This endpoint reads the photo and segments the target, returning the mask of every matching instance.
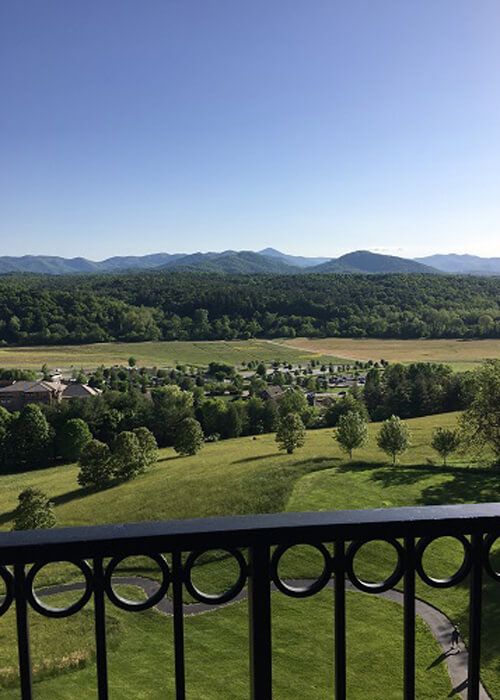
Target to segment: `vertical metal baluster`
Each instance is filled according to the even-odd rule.
[[[335,572],[334,581],[335,631],[335,700],[346,700],[346,625],[345,602],[345,548],[343,539],[335,542],[334,549]]]
[[[14,584],[16,615],[19,665],[20,676],[21,696],[22,700],[32,700],[32,673],[30,647],[28,613],[25,586],[25,568],[23,564],[14,564],[14,573],[15,579]]]
[[[270,555],[270,547],[265,545],[251,547],[249,555],[249,627],[251,700],[272,700],[272,667],[271,644],[271,611],[269,567]]]
[[[174,618],[173,622],[174,632],[175,679],[176,689],[176,700],[185,700],[185,670],[184,647],[183,603],[182,596],[183,574],[181,553],[175,552],[172,556],[173,582],[173,604]]]
[[[404,577],[404,700],[415,700],[415,542],[413,537],[405,537],[406,567]]]
[[[468,700],[479,700],[480,670],[481,619],[482,589],[482,556],[483,538],[482,534],[473,534],[471,538],[472,552],[472,568],[470,576],[469,626],[469,633],[470,637],[469,648],[468,677]]]
[[[98,695],[99,700],[108,700],[108,680],[107,661],[106,638],[105,603],[104,575],[103,564],[103,559],[100,557],[94,559],[94,608],[95,624],[96,646],[96,659],[97,673]]]

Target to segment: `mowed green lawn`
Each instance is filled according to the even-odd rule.
[[[275,699],[306,698],[310,700],[323,700],[333,696],[334,674],[334,641],[331,591],[325,591],[310,599],[295,600],[276,593],[272,595],[273,629],[273,688]],[[249,693],[248,670],[248,632],[247,603],[243,601],[209,613],[185,618],[186,687],[188,700],[247,700]],[[133,698],[156,700],[175,696],[172,618],[156,612],[129,613],[107,606],[107,626],[110,644],[108,657],[110,696],[119,700]],[[389,700],[399,700],[402,696],[402,648],[400,637],[403,621],[401,607],[397,604],[350,592],[347,596],[347,677],[349,697],[358,700],[369,700],[380,697]],[[37,700],[69,700],[96,697],[96,672],[91,653],[93,645],[92,605],[69,620],[35,620],[33,648],[34,665],[38,668],[46,664],[48,650],[57,650],[59,663],[67,663],[66,671],[38,681],[35,690]],[[433,664],[441,650],[424,624],[418,619],[416,637],[418,650],[417,687],[418,698],[429,699],[448,696],[452,687],[443,666]],[[16,683],[5,683],[0,692],[1,700],[17,700],[20,694]],[[0,650],[0,666],[4,671],[15,666],[15,646],[11,646],[4,655]],[[0,624],[9,630],[2,635],[15,644],[13,611]],[[53,596],[52,605],[62,605],[61,596]],[[130,596],[130,588],[121,594]]]
[[[212,361],[222,361],[236,365],[253,360],[268,362],[278,360],[305,365],[312,358],[321,359],[322,355],[312,351],[290,348],[266,341],[253,339],[236,341],[183,341],[120,343],[104,343],[84,345],[42,346],[0,348],[0,367],[39,369],[44,363],[50,367],[91,369],[99,366],[126,365],[132,355],[140,366],[172,367],[178,364],[207,365]],[[327,357],[327,361],[332,361],[333,357]]]
[[[29,484],[39,486],[55,501],[58,526],[261,512],[359,508],[500,500],[500,478],[495,470],[462,457],[444,469],[428,444],[435,426],[453,426],[458,417],[448,414],[409,421],[413,435],[413,446],[396,467],[390,466],[373,441],[378,425],[370,425],[371,438],[367,447],[355,454],[356,462],[349,464],[332,439],[333,430],[308,431],[306,445],[291,456],[278,452],[272,435],[232,440],[207,445],[196,457],[178,457],[169,449],[162,451],[159,464],[136,480],[99,493],[87,493],[78,488],[74,464],[29,473],[3,476],[0,481],[0,509],[3,529],[9,528],[18,492]],[[299,688],[295,697],[331,697],[331,644],[332,610],[331,591],[307,601],[289,601],[278,594],[273,595],[275,628],[283,627],[283,641],[275,643],[276,682],[280,688],[278,697],[290,697],[290,687]],[[350,650],[352,679],[358,674],[358,691],[352,690],[349,698],[381,697],[367,668],[376,668],[381,680],[386,678],[382,659],[372,664],[374,649],[384,652],[388,677],[381,686],[385,697],[401,697],[401,631],[399,606],[360,594],[349,594],[354,620],[358,615],[359,627],[352,621]],[[193,697],[227,697],[220,691],[229,668],[242,679],[232,697],[246,697],[246,640],[226,644],[232,633],[246,635],[245,603],[187,620],[187,633],[203,635],[194,646],[196,653],[189,661]],[[112,658],[120,671],[113,683],[133,683],[134,670],[143,690],[133,697],[156,698],[157,685],[149,686],[144,674],[155,672],[161,656],[169,660],[164,619],[157,613],[136,616],[107,608],[121,623],[120,643]],[[499,651],[500,587],[485,580],[485,620],[483,677],[493,697],[500,698]],[[426,670],[439,651],[422,627],[418,653],[419,682],[422,688],[417,697],[447,697],[449,690],[442,665]],[[419,585],[419,595],[446,612],[467,636],[467,586],[463,585],[443,591]],[[370,545],[356,560],[356,571],[368,580],[377,580],[388,574],[395,559],[388,545]],[[80,678],[93,678],[93,662],[88,667],[37,684],[38,697],[71,698]],[[451,540],[430,549],[424,563],[431,574],[443,576],[458,568],[460,553]],[[287,557],[279,572],[286,577],[315,575],[317,561],[304,547]],[[198,575],[212,590],[221,590],[233,577],[230,561],[224,559],[201,566]],[[135,642],[142,652],[140,668],[130,666]],[[317,667],[306,650],[318,646]],[[202,648],[206,658],[203,672],[196,656]],[[231,654],[241,647],[241,662],[231,662]],[[194,676],[198,674],[207,684],[202,694]],[[161,635],[149,631],[149,625],[163,625]],[[304,649],[296,638],[307,637]],[[371,606],[374,624],[364,606]],[[143,574],[155,575],[138,567]]]

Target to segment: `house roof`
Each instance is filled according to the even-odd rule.
[[[268,385],[261,393],[263,394],[267,394],[269,397],[274,398],[278,396],[280,396],[284,393],[282,387],[277,385]]]
[[[0,388],[0,392],[5,393],[47,393],[47,392],[51,393],[55,391],[59,391],[62,386],[58,383],[41,380],[35,381],[19,380],[7,386]]]
[[[63,393],[63,397],[76,397],[97,396],[101,393],[100,390],[89,386],[85,384],[71,383],[65,389]]]

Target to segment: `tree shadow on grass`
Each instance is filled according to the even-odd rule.
[[[182,456],[183,455],[177,454],[174,455],[160,458],[157,461],[157,463],[165,462],[175,460]]]
[[[500,474],[490,469],[459,469],[452,473],[452,479],[435,484],[430,485],[422,491],[417,503],[425,505],[431,505],[459,503],[495,502],[500,500]]]
[[[287,453],[281,452],[274,452],[262,455],[255,456],[238,459],[232,461],[232,464],[247,463],[255,462],[256,461],[267,460],[281,456],[285,456]]]
[[[342,473],[372,471],[371,479],[384,487],[413,484],[433,476],[448,476],[452,478],[437,484],[433,484],[422,490],[418,504],[434,504],[458,502],[493,501],[500,500],[500,469],[493,467],[462,467],[426,464],[400,465],[393,465],[386,462],[381,463],[353,462],[343,462],[337,466],[337,471]]]
[[[418,465],[386,465],[373,473],[372,479],[380,483],[385,487],[393,485],[403,485],[414,484],[430,476],[439,475],[455,475],[457,469],[452,467],[438,467],[431,465],[424,464]]]
[[[292,465],[301,467],[303,466],[312,465],[317,468],[317,470],[334,468],[341,469],[343,460],[338,457],[315,457],[315,458],[296,461]],[[316,469],[310,470],[315,471]]]

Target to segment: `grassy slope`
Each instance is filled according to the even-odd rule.
[[[495,473],[478,465],[469,469],[462,463],[446,469],[425,463],[433,454],[428,446],[432,429],[437,425],[453,425],[457,417],[451,414],[410,421],[413,432],[413,447],[402,460],[403,466],[389,467],[372,439],[377,426],[371,426],[372,438],[369,445],[357,455],[367,463],[348,465],[331,438],[332,430],[310,432],[304,448],[292,455],[278,454],[272,436],[262,436],[255,440],[245,438],[208,445],[194,458],[176,458],[169,449],[162,452],[162,461],[152,471],[135,481],[98,494],[85,494],[76,487],[76,468],[72,465],[21,475],[2,476],[1,480],[0,511],[4,513],[3,528],[9,528],[9,513],[15,505],[17,493],[29,483],[40,485],[55,501],[59,526],[65,525],[271,511],[276,510],[307,510],[490,500],[500,500],[500,482]],[[500,685],[495,665],[499,644],[496,633],[500,620],[497,612],[500,608],[497,587],[486,583],[485,599],[487,611],[484,676],[496,697],[500,697]],[[441,592],[421,587],[420,594],[443,609],[466,630],[467,591],[463,586]],[[380,548],[362,554],[359,573],[375,580],[390,567],[391,557]],[[425,562],[432,573],[457,565],[457,554],[452,546],[431,552]],[[291,576],[312,574],[314,562],[307,554],[301,552],[288,558],[282,574]],[[204,577],[217,589],[229,578],[228,565],[207,564],[203,567]],[[78,677],[82,671],[64,678]],[[376,639],[382,632],[377,628]],[[419,651],[419,665],[423,663]]]
[[[296,480],[311,472],[328,470],[345,463],[345,458],[332,439],[332,430],[309,431],[305,447],[289,456],[278,451],[273,435],[240,438],[206,445],[195,457],[178,457],[172,449],[162,449],[159,464],[138,479],[102,492],[90,493],[78,487],[76,478],[78,470],[76,465],[66,465],[32,472],[2,476],[0,494],[0,525],[1,529],[10,529],[12,512],[16,505],[18,493],[28,486],[37,486],[43,489],[55,503],[58,526],[65,526],[161,519],[283,511]],[[436,457],[429,445],[432,430],[437,426],[453,425],[457,419],[453,413],[408,421],[413,431],[413,446],[400,462],[407,465],[425,465],[427,459]],[[372,438],[368,446],[355,456],[370,463],[385,463],[385,456],[375,445],[373,437],[378,428],[375,424],[370,427]],[[439,490],[456,473],[428,466],[424,468],[430,484]],[[385,506],[384,500],[371,500],[371,507]],[[469,500],[477,500],[476,490],[465,493]],[[444,493],[442,502],[446,502],[451,494]]]
[[[71,346],[44,346],[0,348],[0,367],[30,368],[38,369],[45,363],[50,367],[77,367],[92,368],[102,365],[126,364],[131,355],[136,358],[138,365],[149,366],[173,366],[180,364],[206,365],[215,360],[238,364],[252,360],[265,361],[281,360],[305,364],[309,359],[322,357],[318,353],[290,348],[262,340],[242,340],[238,341],[185,341],[125,343],[107,343]]]
[[[467,369],[487,358],[500,358],[500,340],[496,339],[474,340],[440,339],[392,340],[365,338],[294,338],[280,341],[284,347],[293,348],[299,350],[333,355],[362,361],[386,359],[391,362],[441,362],[450,363],[458,369]]]

